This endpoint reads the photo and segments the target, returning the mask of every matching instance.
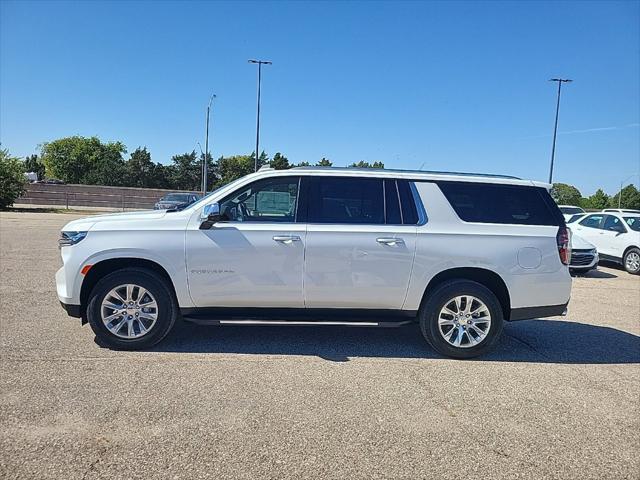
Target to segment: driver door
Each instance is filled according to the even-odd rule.
[[[187,272],[191,297],[198,307],[303,307],[303,269],[306,234],[305,224],[296,222],[300,187],[300,178],[296,176],[278,176],[253,182],[238,189],[220,201],[221,220],[207,230],[199,230],[199,221],[187,230],[186,247]]]
[[[624,222],[616,216],[610,215],[605,215],[602,231],[600,233],[601,238],[599,242],[601,246],[599,249],[600,253],[615,257],[622,258],[626,244],[624,241],[624,236],[627,232],[627,228],[624,226]]]

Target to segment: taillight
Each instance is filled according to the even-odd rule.
[[[571,231],[565,226],[563,225],[559,227],[558,232],[556,236],[557,244],[559,255],[561,262],[565,265],[569,265],[571,258],[571,250],[570,241]]]

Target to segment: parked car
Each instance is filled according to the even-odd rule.
[[[569,267],[571,274],[584,274],[591,270],[597,269],[599,258],[596,246],[592,244],[573,232],[572,229],[571,242],[571,258]]]
[[[640,214],[640,210],[630,209],[620,209],[610,208],[608,209],[603,209],[602,212],[615,213],[621,213]]]
[[[565,314],[571,291],[569,235],[563,217],[548,192],[549,185],[512,177],[363,169],[313,168],[259,171],[230,183],[181,211],[154,211],[91,217],[70,222],[63,228],[59,242],[64,266],[55,274],[59,299],[69,314],[89,322],[101,345],[122,349],[138,349],[153,346],[168,334],[177,318],[202,324],[236,324],[394,326],[417,322],[425,339],[441,354],[464,359],[487,352],[498,339],[504,322]]]
[[[568,205],[559,205],[558,207],[562,213],[566,221],[574,215],[579,214],[584,214],[585,210],[580,207]]]
[[[585,213],[581,213],[579,214],[571,215],[568,219],[565,217],[567,226],[568,225],[570,225],[574,223],[585,216],[587,214]]]
[[[201,196],[195,193],[171,193],[160,198],[158,202],[154,205],[154,209],[159,210],[176,209],[180,210],[185,208],[191,204],[197,201]]]
[[[596,246],[601,260],[609,260],[623,265],[626,271],[633,274],[640,274],[640,215],[624,213],[611,213],[597,212],[586,216],[571,227],[575,233]]]

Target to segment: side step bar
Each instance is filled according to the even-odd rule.
[[[234,319],[225,320],[217,319],[210,319],[195,317],[183,316],[184,320],[194,324],[214,326],[234,325],[251,326],[338,326],[361,327],[398,327],[413,323],[412,320],[390,322],[386,321],[326,321],[322,320],[314,321],[288,320],[282,320]]]

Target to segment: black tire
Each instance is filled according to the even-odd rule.
[[[421,332],[430,345],[439,353],[446,356],[461,359],[472,358],[483,354],[492,348],[499,337],[503,327],[503,313],[500,303],[492,291],[477,282],[466,280],[451,280],[445,282],[437,287],[424,302],[419,313],[419,321]],[[441,310],[456,297],[465,295],[475,297],[484,303],[490,314],[491,320],[485,338],[476,345],[457,347],[448,342],[440,332],[439,317]],[[466,339],[466,344],[470,343],[466,333],[462,333],[461,338]],[[480,338],[473,333],[474,339]]]
[[[150,270],[139,268],[128,268],[115,271],[107,275],[96,284],[90,295],[87,308],[87,317],[90,325],[100,345],[120,350],[136,350],[148,348],[163,340],[173,327],[178,316],[178,307],[172,291],[166,280],[156,273]],[[120,338],[109,330],[102,321],[101,310],[103,298],[113,289],[124,284],[133,284],[144,288],[153,296],[157,304],[157,317],[149,332],[137,338]]]
[[[625,254],[623,260],[623,264],[624,268],[628,273],[633,274],[640,274],[640,263],[635,268],[630,265],[629,258],[632,254],[636,255],[640,257],[640,248],[633,247],[628,250]]]

